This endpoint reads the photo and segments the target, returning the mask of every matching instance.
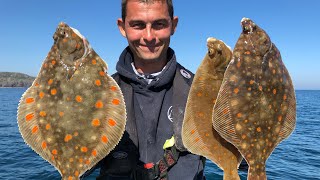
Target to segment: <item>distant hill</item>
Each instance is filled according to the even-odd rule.
[[[35,77],[30,76],[22,73],[6,72],[0,72],[0,87],[27,87],[31,86],[33,81],[34,81]]]

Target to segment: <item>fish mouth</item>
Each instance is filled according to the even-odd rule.
[[[242,18],[241,22],[242,30],[244,34],[249,34],[254,33],[252,32],[256,29],[256,25],[251,19],[247,18]]]

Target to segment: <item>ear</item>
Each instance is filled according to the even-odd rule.
[[[121,19],[123,18],[119,18],[117,21],[117,23],[119,30],[122,35],[122,36],[126,38],[125,26],[125,22]]]
[[[176,16],[174,16],[172,20],[172,27],[171,34],[172,36],[175,32],[178,24],[178,17]]]

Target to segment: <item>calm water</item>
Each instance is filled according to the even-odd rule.
[[[297,122],[296,129],[289,138],[281,143],[274,151],[267,161],[266,169],[268,179],[287,180],[295,179],[299,180],[310,179],[320,179],[320,147],[319,143],[320,137],[320,91],[296,91],[297,101]],[[17,107],[20,97],[26,89],[22,88],[14,88],[12,89],[0,88],[0,179],[8,180],[27,179],[41,180],[60,179],[60,175],[53,167],[34,152],[25,144],[18,130],[16,115]],[[207,179],[222,179],[222,171],[215,165],[207,160],[205,172]],[[240,172],[241,179],[246,179],[246,172]],[[85,179],[95,179],[97,172]]]

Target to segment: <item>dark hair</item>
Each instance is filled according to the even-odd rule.
[[[170,18],[173,19],[173,15],[174,13],[172,0],[139,0],[139,2],[144,3],[152,3],[158,1],[166,1],[166,3],[167,5]],[[122,0],[121,7],[121,13],[123,21],[125,21],[127,10],[127,4],[128,0]]]

